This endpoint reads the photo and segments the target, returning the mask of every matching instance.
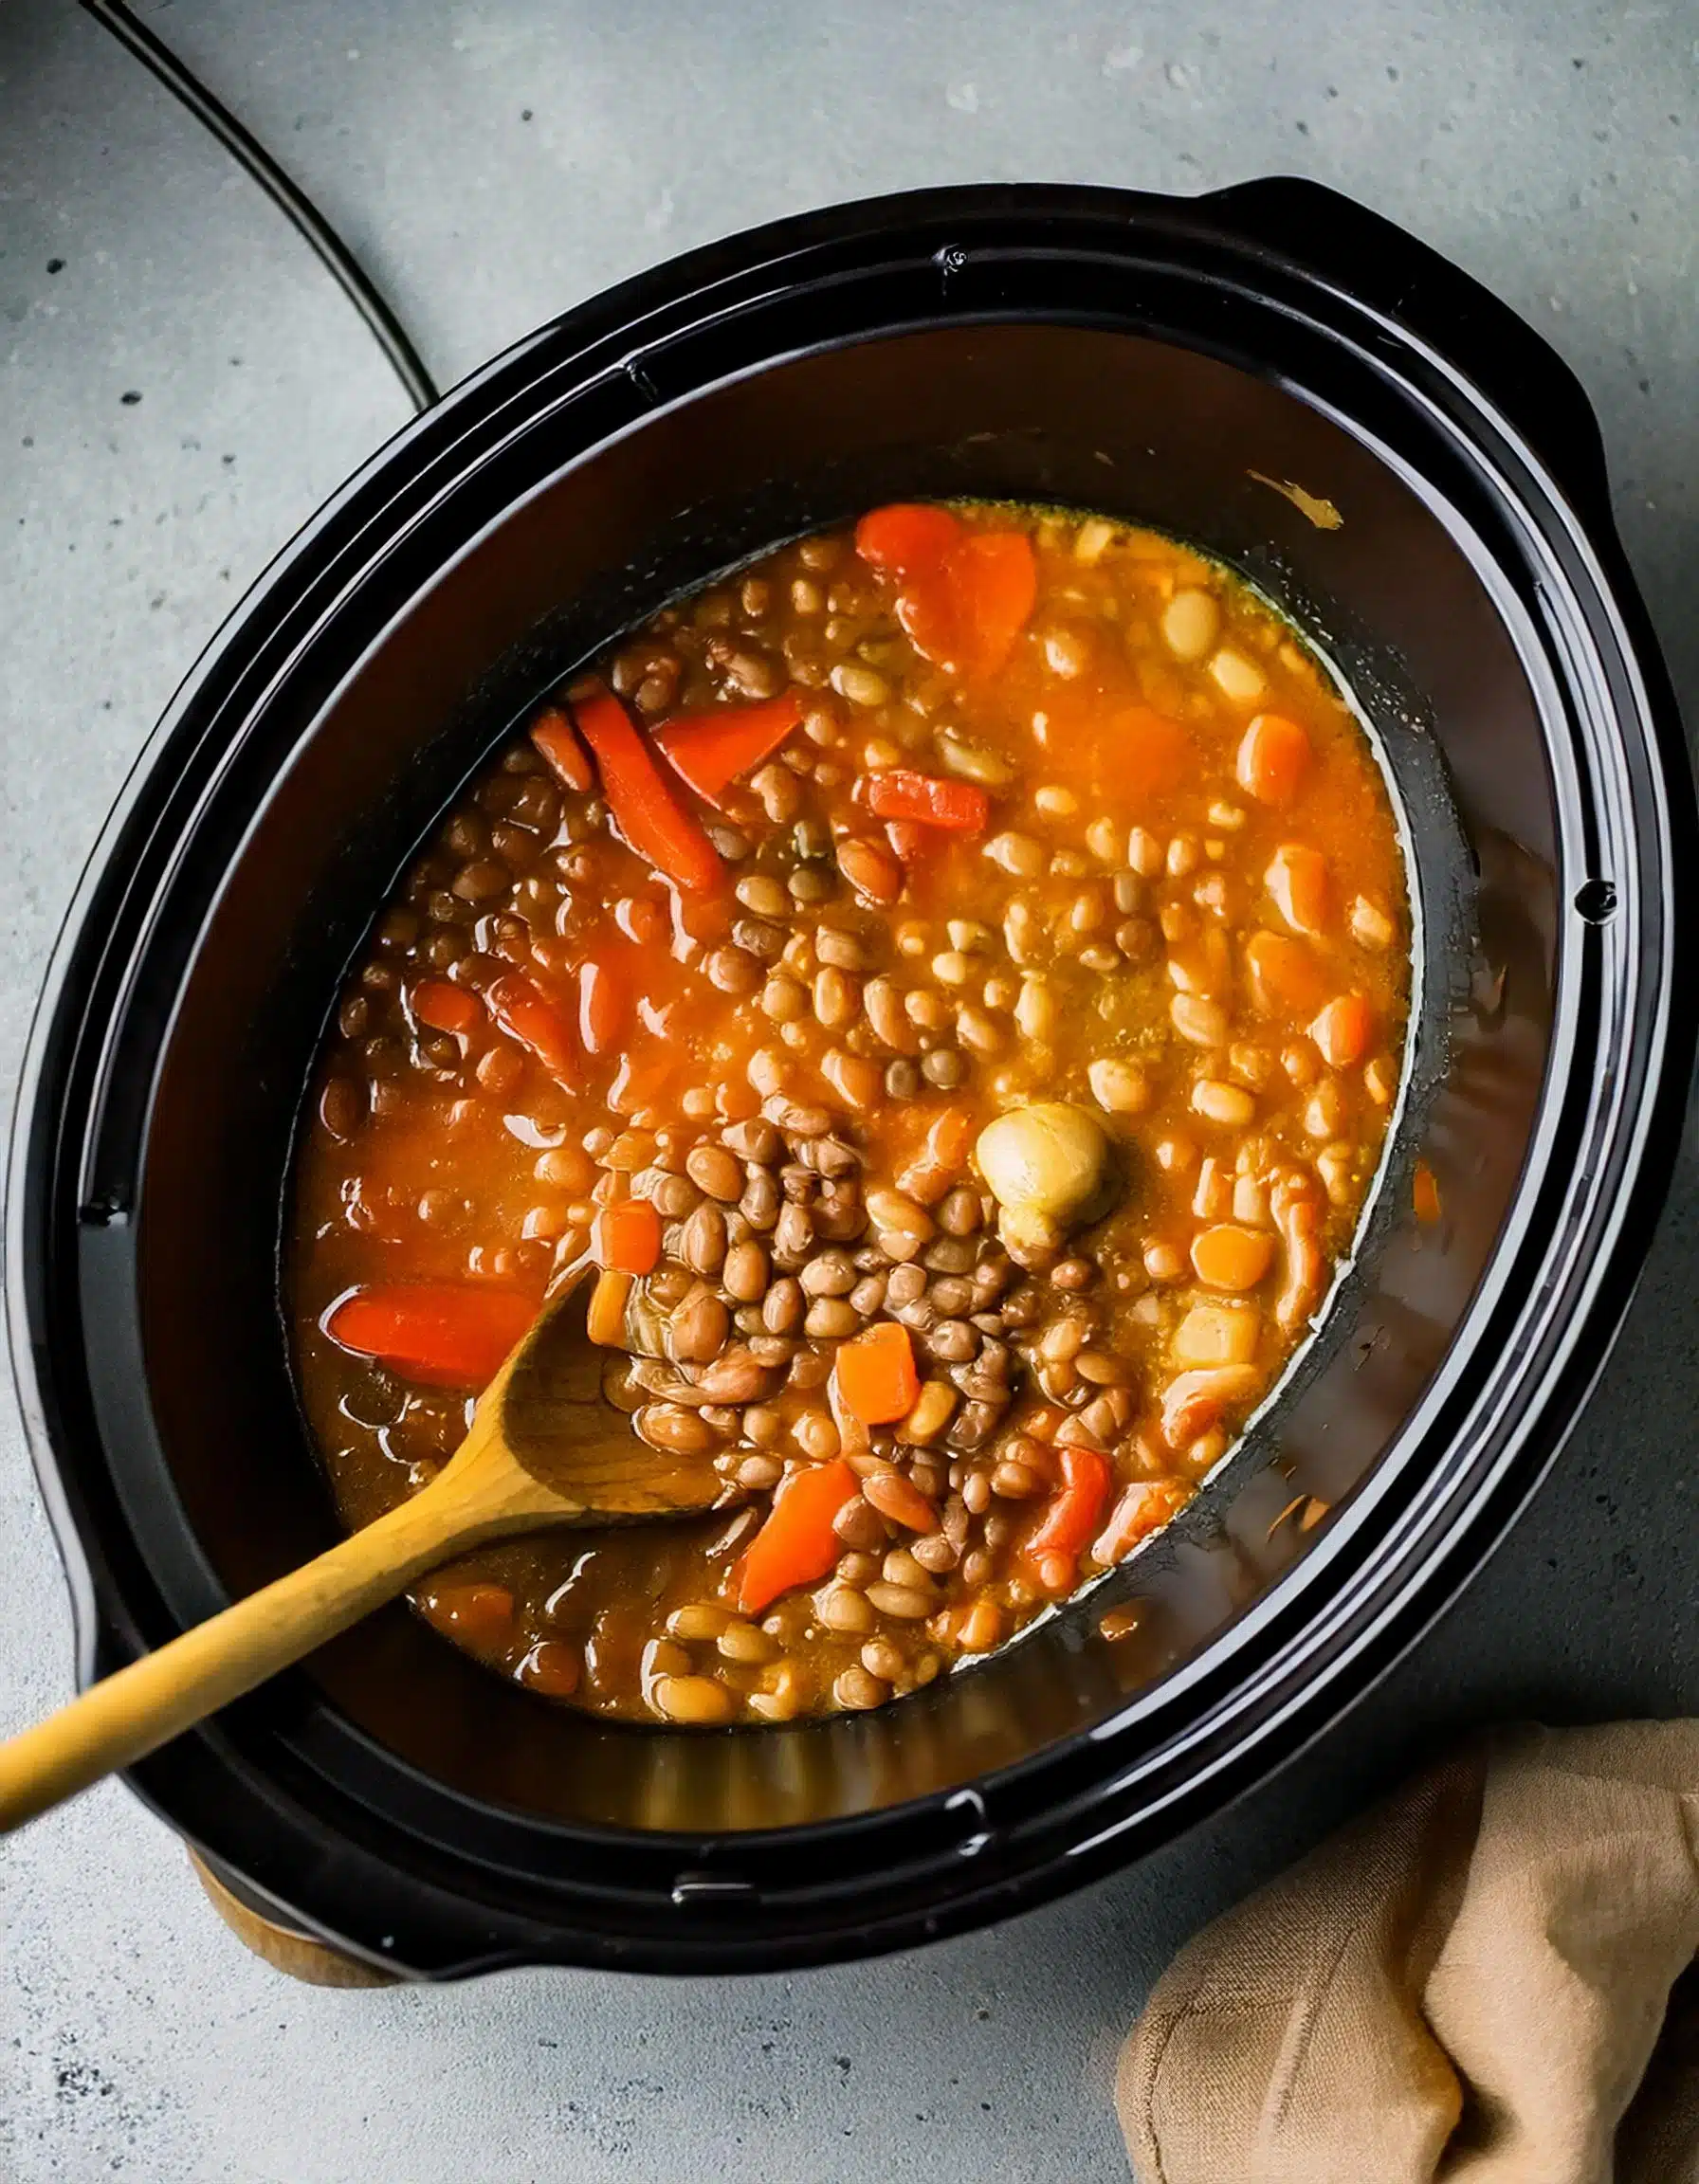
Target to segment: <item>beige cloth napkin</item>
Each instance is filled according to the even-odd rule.
[[[1194,1939],[1163,1976],[1122,2054],[1116,2104],[1140,2184],[1699,2184],[1699,1974],[1681,1979],[1699,1946],[1699,1721],[1558,1731],[1531,1728],[1498,1733],[1409,1786]]]

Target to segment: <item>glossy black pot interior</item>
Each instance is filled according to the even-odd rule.
[[[713,1736],[601,1726],[488,1677],[397,1607],[135,1773],[141,1793],[270,1904],[363,1952],[425,1974],[537,1958],[695,1968],[799,1961],[908,1942],[1074,1884],[1222,1801],[1362,1689],[1476,1565],[1548,1462],[1616,1329],[1663,1185],[1688,1059],[1689,789],[1661,674],[1610,528],[1595,429],[1575,384],[1521,322],[1398,232],[1311,187],[1267,184],[1190,205],[1091,191],[989,190],[900,199],[807,218],[668,267],[540,333],[400,436],[288,552],[217,641],[162,728],[96,857],[38,1029],[13,1165],[13,1336],[44,1480],[79,1591],[84,1676],[108,1667],[327,1544],[335,1526],[290,1392],[274,1273],[292,1126],[326,1008],[379,898],[456,787],[553,680],[670,594],[774,542],[892,495],[1000,494],[1101,508],[1168,527],[1239,564],[1306,626],[1356,688],[1402,798],[1425,940],[1407,1103],[1358,1265],[1286,1396],[1177,1537],[1003,1656],[871,1718]],[[1425,1230],[1407,1212],[1417,1156],[1437,1174],[1446,1217]],[[1136,1638],[1104,1640],[1096,1615],[1122,1595],[1148,1603]],[[1273,1520],[1299,1494],[1334,1506],[1313,1535]],[[1280,489],[1290,481],[1338,510],[1328,529]]]

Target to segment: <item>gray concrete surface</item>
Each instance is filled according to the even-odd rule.
[[[1575,362],[1602,412],[1621,520],[1690,710],[1699,719],[1697,214],[1699,25],[1690,6],[1547,0],[1361,0],[1347,12],[1322,0],[899,6],[895,0],[700,5],[351,0],[192,0],[145,11],[291,166],[366,256],[446,382],[559,307],[687,245],[800,206],[945,178],[1069,177],[1188,191],[1278,169],[1335,182],[1405,223],[1493,284]],[[588,1975],[521,1975],[451,1991],[347,1995],[291,1988],[250,1960],[211,1920],[171,1838],[119,1788],[106,1787],[0,1849],[0,2174],[19,2184],[118,2175],[166,2184],[689,2183],[731,2174],[765,2184],[1075,2184],[1126,2174],[1108,2101],[1116,2041],[1175,1943],[1462,1720],[1672,1711],[1699,1702],[1691,1502],[1699,1184],[1689,1159],[1627,1336],[1578,1438],[1532,1514],[1466,1600],[1379,1695],[1281,1781],[1143,1868],[1003,1930],[868,1967],[703,1988]],[[0,1075],[9,1088],[39,975],[78,865],[132,756],[197,648],[291,528],[404,416],[389,373],[327,281],[241,176],[69,1],[15,0],[0,13]],[[67,1690],[69,1628],[10,1406],[0,1417],[0,1730],[22,1723]]]

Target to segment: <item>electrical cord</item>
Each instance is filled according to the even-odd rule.
[[[119,0],[80,0],[80,4],[125,46],[198,119],[265,191],[332,274],[381,348],[417,411],[428,410],[439,399],[439,391],[398,318],[346,246],[312,203],[251,135],[192,74],[181,61]]]

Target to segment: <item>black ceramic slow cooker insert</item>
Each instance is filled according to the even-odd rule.
[[[38,1468],[76,1594],[81,1680],[109,1671],[330,1542],[336,1523],[293,1397],[276,1291],[291,1131],[325,1015],[375,908],[447,803],[544,688],[684,586],[884,498],[977,494],[1094,507],[1169,529],[1239,567],[1295,617],[1355,689],[1398,793],[1421,927],[1417,1020],[1401,1111],[1359,1261],[1289,1388],[1198,1515],[1109,1582],[1145,1604],[1133,1639],[1101,1635],[1102,1592],[989,1662],[877,1714],[763,1731],[632,1730],[550,1707],[484,1673],[397,1606],[133,1771],[136,1789],[261,1904],[361,1955],[424,1976],[536,1961],[751,1970],[873,1952],[998,1916],[1139,1855],[1256,1779],[1380,1675],[1477,1565],[1531,1491],[1577,1412],[1623,1312],[1668,1176],[1691,1048],[1691,795],[1669,690],[1613,529],[1595,420],[1559,359],[1501,304],[1398,229],[1315,186],[1276,181],[1187,202],[1088,190],[997,187],[890,198],[785,222],[669,264],[543,328],[401,433],[314,519],[230,619],[171,706],[105,831],[73,909],[34,1032],[12,1152],[9,1234],[11,1339]],[[1436,1175],[1445,1216],[1424,1228],[1409,1210],[1414,1162]],[[1313,1533],[1272,1521],[1300,1494],[1330,1507]]]

